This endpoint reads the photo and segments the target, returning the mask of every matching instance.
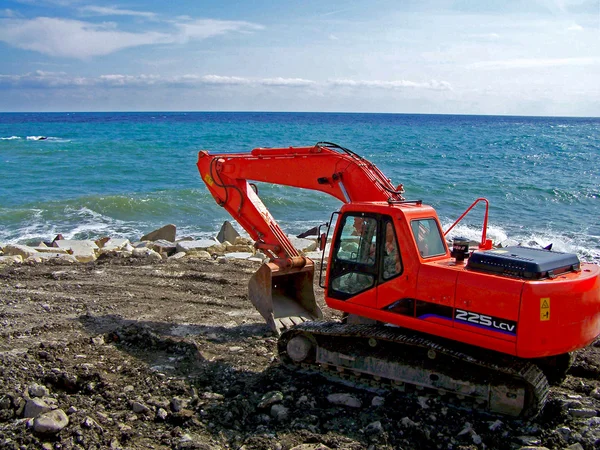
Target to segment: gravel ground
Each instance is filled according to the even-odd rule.
[[[143,259],[106,257],[89,264],[60,265],[49,263],[0,267],[0,449],[143,448],[166,449],[428,449],[515,449],[531,447],[600,449],[600,340],[576,354],[575,362],[564,384],[553,388],[546,409],[536,418],[526,422],[449,405],[440,397],[424,392],[408,395],[397,392],[375,393],[337,384],[316,375],[305,375],[280,367],[276,353],[276,341],[248,300],[245,285],[258,264],[245,261],[218,262],[188,258],[151,263]],[[336,311],[325,311],[328,319],[340,318]],[[322,305],[322,290],[316,291]]]

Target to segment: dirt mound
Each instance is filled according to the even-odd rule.
[[[500,449],[542,446],[549,448],[597,448],[600,444],[600,343],[578,352],[567,380],[553,390],[543,414],[527,422],[472,411],[423,391],[408,395],[397,392],[369,392],[334,383],[321,377],[291,372],[278,364],[275,339],[247,299],[246,282],[258,266],[248,261],[219,262],[185,259],[149,264],[142,260],[104,257],[93,263],[73,265],[16,265],[0,269],[0,447],[8,449],[134,448],[177,449],[334,449],[489,448]],[[328,319],[338,319],[338,314],[324,308]],[[319,300],[322,306],[322,292],[316,287]]]

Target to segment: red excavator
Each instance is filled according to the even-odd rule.
[[[249,298],[274,332],[279,333],[278,352],[284,364],[361,385],[409,390],[433,389],[442,395],[449,394],[450,401],[512,416],[529,417],[538,413],[545,403],[550,383],[562,382],[571,363],[571,352],[589,345],[600,333],[600,268],[594,264],[580,262],[577,255],[520,246],[494,248],[486,235],[489,202],[478,198],[445,233],[434,209],[418,200],[405,200],[402,185],[394,186],[375,165],[350,150],[332,143],[322,142],[310,147],[256,148],[249,153],[215,154],[200,150],[197,165],[202,178],[217,203],[225,208],[255,241],[255,247],[269,258],[249,280]],[[249,180],[316,190],[332,195],[344,204],[331,216],[327,232],[318,236],[321,250],[331,241],[327,262],[322,261],[320,281],[327,307],[344,312],[342,321],[324,321],[313,291],[314,261],[300,254],[259,199],[256,187]],[[482,237],[477,249],[471,251],[468,240],[455,238],[450,251],[445,236],[478,203],[485,204]],[[332,237],[327,236],[335,223]]]

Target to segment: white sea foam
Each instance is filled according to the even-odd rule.
[[[65,142],[71,142],[71,140],[58,137],[48,136],[28,136],[27,135],[26,140],[31,141],[47,141],[64,143]]]
[[[0,140],[18,140],[22,139],[21,137],[17,136],[11,136],[9,137],[0,137]]]

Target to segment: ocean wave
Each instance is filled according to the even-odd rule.
[[[72,142],[70,141],[72,140],[63,138],[50,136],[28,136],[27,135],[26,140],[31,141],[47,141],[64,143],[65,142]]]
[[[11,136],[9,137],[0,137],[0,140],[18,140],[22,139],[21,137],[17,136]]]

